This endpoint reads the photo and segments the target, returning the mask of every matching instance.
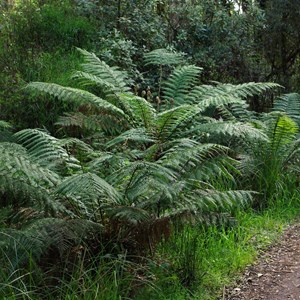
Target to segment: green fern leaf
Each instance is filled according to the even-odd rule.
[[[142,143],[154,143],[155,141],[146,131],[144,128],[133,128],[123,133],[117,137],[113,139],[106,144],[108,148],[109,148],[121,143],[127,143],[128,141]]]
[[[89,74],[97,77],[101,80],[107,82],[111,86],[115,87],[118,91],[123,92],[128,92],[130,89],[126,84],[128,76],[126,72],[120,70],[116,67],[112,67],[108,66],[105,62],[101,61],[95,54],[82,49],[77,48],[84,57],[85,62],[82,66],[84,71]]]
[[[181,53],[179,53],[165,49],[161,48],[163,49],[157,49],[145,54],[144,55],[146,65],[178,65],[183,63],[184,61],[184,55]]]
[[[83,174],[77,174],[67,178],[60,183],[57,187],[56,192],[59,195],[64,195],[68,197],[80,197],[89,201],[94,208],[98,206],[102,203],[109,203],[111,204],[120,202],[120,195],[118,191],[112,186],[104,180],[99,177],[95,174],[91,173],[87,173]]]
[[[96,109],[101,111],[108,112],[119,115],[123,116],[124,112],[120,109],[107,101],[100,98],[89,92],[79,89],[61,86],[57,84],[49,83],[36,82],[32,82],[27,85],[26,89],[33,91],[48,94],[61,99],[64,101],[68,101],[72,103],[84,104],[91,105]]]
[[[140,127],[151,128],[153,125],[155,114],[155,110],[151,104],[144,99],[144,98],[132,95],[126,94],[118,94],[118,99],[122,106],[124,111],[127,115],[127,119],[130,124],[135,127]]]
[[[300,125],[300,95],[296,93],[289,93],[291,94],[287,94],[283,95],[275,100],[274,104],[273,111],[280,111],[285,113],[294,120]]]
[[[176,68],[167,81],[163,84],[164,98],[169,101],[173,101],[176,105],[180,104],[184,104],[187,97],[191,89],[196,84],[200,71],[203,69],[194,65],[190,65]]]

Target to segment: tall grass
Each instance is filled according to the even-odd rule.
[[[261,250],[265,248],[276,241],[282,233],[283,229],[299,215],[300,207],[300,199],[298,191],[292,192],[286,189],[281,198],[274,200],[273,206],[262,212],[251,210],[237,212],[235,216],[236,223],[222,225],[208,226],[201,224],[194,224],[186,225],[180,234],[174,234],[170,240],[162,243],[157,256],[161,262],[168,262],[167,267],[158,266],[154,272],[158,274],[156,278],[157,291],[143,290],[143,299],[198,299],[209,300],[218,299],[224,287],[233,284],[241,272],[246,266],[255,262]]]

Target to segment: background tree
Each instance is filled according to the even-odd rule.
[[[292,88],[298,88],[292,84],[292,76],[296,75],[297,69],[298,59],[300,52],[300,34],[298,29],[300,24],[300,2],[295,0],[270,0],[260,4],[264,11],[265,15],[265,20],[264,25],[257,33],[256,39],[262,43],[263,49],[263,54],[270,67],[270,71],[266,78],[272,80],[279,82],[289,90]]]

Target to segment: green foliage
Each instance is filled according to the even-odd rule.
[[[264,207],[281,193],[285,183],[291,182],[295,182],[295,174],[299,173],[295,163],[299,156],[298,125],[290,118],[284,114],[273,113],[265,116],[263,122],[257,122],[257,126],[259,126],[268,137],[268,141],[261,142],[257,141],[251,144],[245,154],[241,156],[241,169],[243,177],[242,183],[250,188],[260,192],[261,196],[257,202],[257,206]]]
[[[182,104],[185,102],[192,87],[196,85],[199,74],[202,69],[196,66],[192,65],[181,67],[174,70],[174,71],[169,78],[164,84],[163,88],[164,94],[164,98],[169,101],[172,101],[177,104]]]
[[[144,55],[146,65],[157,65],[162,66],[169,65],[178,65],[183,64],[184,60],[184,57],[182,53],[176,53],[176,52],[165,49],[157,49],[145,54]]]
[[[291,118],[299,125],[299,121],[300,101],[300,95],[296,93],[289,93],[291,94],[286,94],[279,97],[275,100],[274,104],[273,111],[280,111],[285,113]]]

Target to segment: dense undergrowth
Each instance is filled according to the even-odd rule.
[[[47,289],[43,289],[43,299],[85,299],[129,299],[221,299],[224,286],[233,285],[244,268],[255,261],[261,251],[276,241],[280,236],[285,227],[294,222],[299,216],[300,203],[298,194],[292,195],[287,191],[286,197],[275,202],[273,206],[262,213],[251,211],[237,213],[234,224],[210,226],[196,225],[188,225],[178,234],[174,233],[170,239],[160,244],[154,257],[149,258],[140,263],[134,263],[125,256],[114,257],[104,256],[95,258],[88,269],[84,269],[81,263],[77,264],[72,274],[65,270],[65,274],[59,278],[52,278],[47,283]],[[19,273],[14,279],[9,277],[1,285],[2,290],[5,286],[6,294],[5,299],[40,299],[40,295],[36,296],[40,291],[36,283],[45,280],[33,278],[35,270],[34,263],[25,275],[21,269]]]
[[[0,299],[218,299],[224,287],[232,284],[244,267],[254,261],[260,251],[278,238],[284,227],[297,218],[300,206],[299,185],[299,138],[300,96],[296,93],[283,94],[283,87],[273,82],[258,82],[255,72],[263,75],[258,79],[281,78],[281,74],[266,76],[267,64],[260,53],[260,65],[253,56],[241,60],[254,46],[257,40],[245,44],[239,37],[242,31],[249,39],[263,20],[251,23],[253,16],[261,16],[261,11],[254,5],[250,10],[243,6],[244,13],[232,12],[233,7],[207,1],[195,6],[200,12],[198,17],[204,22],[212,14],[210,31],[199,27],[197,19],[188,7],[177,4],[179,21],[185,16],[182,29],[174,27],[174,5],[148,0],[146,4],[138,1],[134,11],[126,10],[126,0],[112,11],[109,4],[86,1],[63,1],[58,11],[55,2],[23,1],[1,6],[0,49],[1,82],[0,105]],[[241,28],[233,38],[227,37],[228,46],[220,42],[224,37],[224,31],[217,31],[221,24]],[[214,57],[210,57],[211,45],[207,38],[207,33],[214,42]],[[231,57],[233,47],[240,51],[235,60]],[[236,84],[215,82],[210,79],[225,79]],[[201,51],[196,41],[199,37],[205,46]],[[182,41],[191,41],[189,50]],[[199,34],[193,36],[190,26]],[[252,82],[237,83],[246,78]],[[272,60],[273,72],[277,63]],[[238,70],[239,78],[233,76]]]

